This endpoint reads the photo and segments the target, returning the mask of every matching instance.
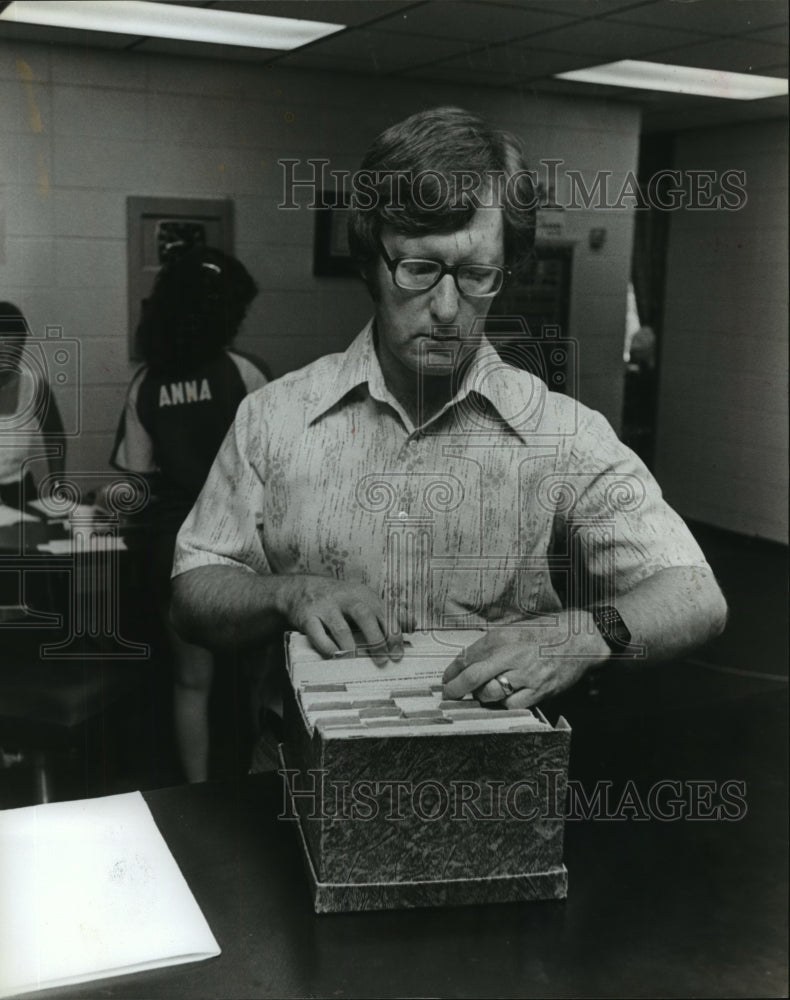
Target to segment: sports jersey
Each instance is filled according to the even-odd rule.
[[[181,377],[155,372],[146,365],[139,369],[131,381],[110,462],[116,468],[150,476],[160,516],[168,525],[183,520],[201,489],[215,456],[234,417],[239,403],[248,393],[266,384],[269,377],[258,360],[236,351],[224,351],[221,355]]]

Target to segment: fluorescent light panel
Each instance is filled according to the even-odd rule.
[[[574,81],[629,88],[652,90],[734,100],[753,100],[774,96],[786,95],[788,91],[788,79],[761,76],[636,60],[623,60],[606,64],[555,74],[556,78]]]
[[[192,7],[143,0],[67,0],[14,0],[0,14],[1,20],[37,25],[218,44],[281,50],[291,50],[341,30],[345,25],[305,20]]]

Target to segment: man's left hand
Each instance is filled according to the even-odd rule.
[[[591,665],[605,660],[610,651],[594,626],[590,629],[587,620],[576,621],[576,629],[570,630],[571,617],[566,611],[558,614],[556,624],[545,618],[490,629],[485,636],[473,643],[448,666],[443,676],[443,696],[448,699],[460,699],[471,692],[482,703],[501,702],[510,710],[529,707],[575,684]],[[509,694],[497,679],[504,676],[515,693]]]

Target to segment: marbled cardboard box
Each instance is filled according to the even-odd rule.
[[[562,718],[552,727],[539,711],[512,712],[482,708],[475,702],[441,702],[441,673],[462,646],[479,637],[479,631],[455,631],[408,636],[410,645],[402,662],[378,668],[365,656],[325,661],[296,632],[286,636],[286,655],[291,683],[286,695],[283,761],[292,809],[298,824],[317,912],[563,897],[567,891],[567,873],[562,863],[563,818],[571,729]]]

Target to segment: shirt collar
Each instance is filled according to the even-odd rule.
[[[548,387],[543,381],[531,374],[504,361],[490,341],[484,336],[475,356],[466,371],[459,392],[456,397],[457,401],[471,394],[476,394],[493,406],[501,420],[528,444],[538,427],[547,401]]]
[[[310,424],[325,414],[350,392],[361,385],[368,384],[371,394],[379,398],[386,398],[387,392],[373,342],[373,320],[371,319],[343,354],[338,368],[330,385],[321,393],[307,415]]]
[[[458,404],[473,393],[488,401],[494,408],[501,419],[516,433],[523,437],[526,432],[534,432],[545,402],[546,386],[538,379],[505,363],[488,339],[483,337],[475,356],[467,368],[458,391],[445,411]],[[307,416],[310,424],[325,414],[356,388],[366,384],[371,397],[393,406],[400,411],[400,407],[386,386],[374,345],[372,318],[343,354],[339,368],[332,382],[315,402]]]

